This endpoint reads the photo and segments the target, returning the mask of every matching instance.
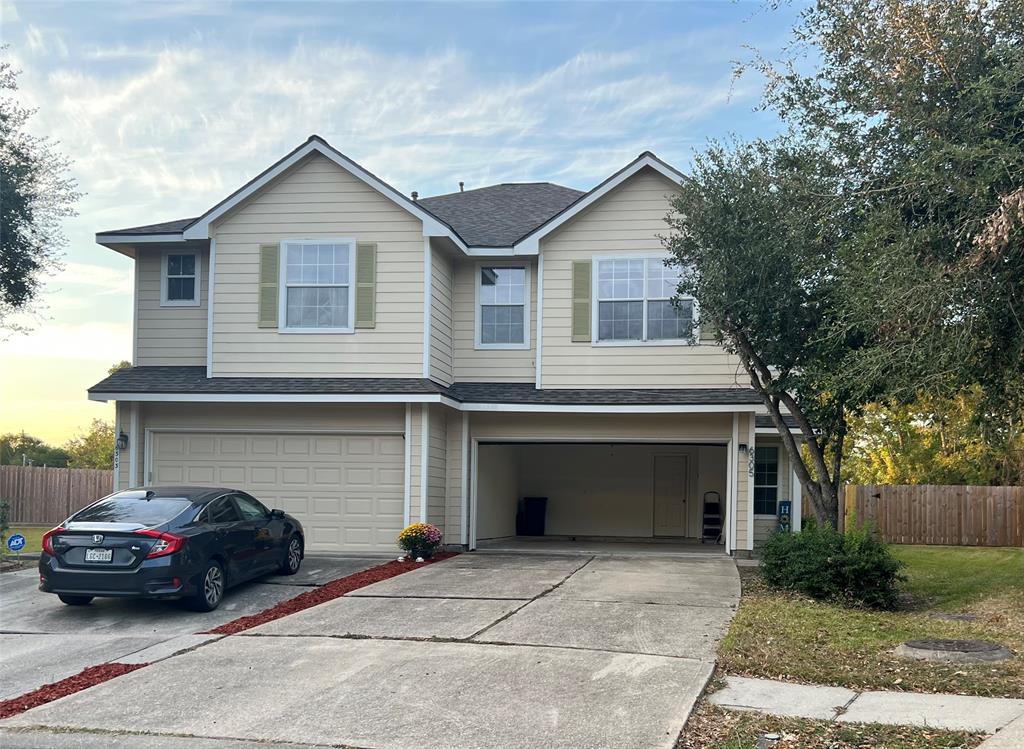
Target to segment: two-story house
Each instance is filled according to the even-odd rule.
[[[678,283],[659,238],[681,173],[647,152],[587,192],[547,183],[502,184],[432,197],[408,198],[316,136],[312,138],[197,218],[98,233],[97,242],[135,260],[134,364],[90,388],[90,399],[116,402],[117,430],[127,446],[119,452],[116,486],[194,484],[240,487],[302,519],[308,550],[350,552],[393,551],[398,530],[411,521],[429,521],[444,530],[446,543],[469,547],[515,536],[517,509],[523,497],[547,497],[546,532],[551,536],[691,540],[701,538],[705,501],[721,503],[723,549],[745,555],[775,527],[777,502],[791,498],[798,529],[801,500],[784,452],[736,361],[699,328],[699,311],[690,300],[671,303]]]

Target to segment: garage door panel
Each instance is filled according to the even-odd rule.
[[[188,434],[154,432],[152,468],[156,484],[198,484],[235,486],[251,492],[269,506],[279,508],[299,518],[307,532],[307,549],[342,551],[393,551],[396,537],[401,528],[404,509],[404,440],[397,435]]]

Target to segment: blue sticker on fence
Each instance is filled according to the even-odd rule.
[[[17,552],[23,549],[26,544],[26,538],[20,534],[14,534],[8,538],[7,543],[8,549],[13,552]]]

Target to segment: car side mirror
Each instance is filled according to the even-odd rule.
[[[279,509],[272,509],[270,513],[272,518],[283,518],[285,514],[283,510]]]

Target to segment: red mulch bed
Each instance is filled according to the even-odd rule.
[[[54,683],[48,684],[26,694],[0,702],[0,719],[4,719],[41,705],[88,688],[100,683],[148,665],[144,663],[138,664],[109,663],[89,667],[77,674]]]
[[[391,561],[364,571],[340,578],[290,599],[281,602],[261,612],[231,621],[210,630],[207,634],[234,634],[263,624],[340,597],[352,591],[443,560],[456,556],[457,552],[442,552],[421,563]]]

